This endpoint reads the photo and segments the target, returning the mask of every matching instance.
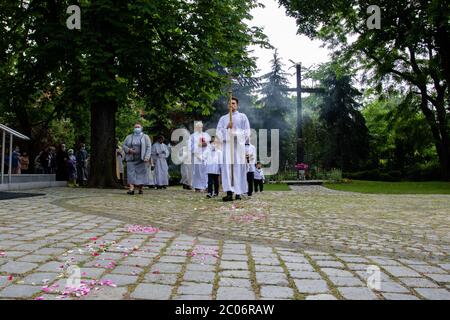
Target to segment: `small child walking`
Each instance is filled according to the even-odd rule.
[[[254,174],[254,188],[255,193],[257,193],[259,187],[259,191],[262,192],[265,179],[261,163],[258,161],[256,164],[256,166]]]
[[[219,195],[219,176],[221,172],[222,158],[222,151],[218,148],[216,143],[214,139],[213,139],[206,153],[206,160],[208,179],[208,192],[207,197],[210,198],[215,197]]]

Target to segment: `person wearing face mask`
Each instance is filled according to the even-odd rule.
[[[143,133],[142,125],[138,123],[135,124],[133,134],[128,135],[121,147],[126,155],[127,171],[127,178],[129,186],[128,194],[134,195],[136,186],[139,190],[139,194],[143,194],[143,185],[149,185],[149,176],[148,172],[149,168],[149,163],[151,155],[151,141],[149,136]]]
[[[67,181],[69,180],[69,176],[67,168],[67,162],[69,158],[68,152],[67,152],[65,144],[61,144],[58,148],[58,150],[56,153],[56,180],[59,181]]]

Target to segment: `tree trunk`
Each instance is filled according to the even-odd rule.
[[[120,186],[115,177],[115,150],[116,146],[115,141],[115,132],[116,122],[115,117],[117,109],[117,101],[100,101],[91,104],[91,145],[92,149],[90,157],[90,170],[89,187],[105,188],[118,188]]]

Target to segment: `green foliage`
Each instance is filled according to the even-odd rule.
[[[285,6],[288,14],[296,19],[299,33],[325,41],[334,52],[333,60],[348,74],[353,70],[363,71],[365,82],[379,94],[393,90],[405,95],[418,96],[420,111],[425,118],[438,154],[443,178],[450,179],[450,142],[449,99],[450,72],[448,40],[450,33],[448,19],[450,12],[448,1],[441,0],[425,1],[396,0],[392,1],[383,0],[376,3],[366,0],[315,1],[313,5],[310,0],[279,0],[280,4]],[[369,16],[366,11],[371,4],[377,4],[381,9],[381,29],[368,29],[366,22]],[[415,116],[416,110],[409,115]]]

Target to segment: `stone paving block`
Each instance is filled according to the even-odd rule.
[[[35,262],[37,263],[46,261],[52,258],[51,256],[41,255],[32,254],[28,254],[28,255],[18,258],[17,261],[28,262]]]
[[[259,272],[256,272],[256,279],[259,284],[268,285],[288,286],[288,281],[286,275],[283,273],[260,272]]]
[[[248,258],[247,255],[243,255],[229,254],[223,254],[222,256],[222,260],[225,261],[242,261],[247,262]]]
[[[178,264],[160,263],[156,263],[158,264],[153,265],[150,271],[153,272],[158,271],[156,272],[165,273],[178,273],[181,271],[182,267],[182,265]]]
[[[281,255],[281,259],[285,262],[287,263],[302,264],[307,264],[309,263],[307,259],[303,256],[289,256]]]
[[[138,278],[137,276],[124,275],[120,274],[108,274],[104,276],[103,275],[102,280],[111,280],[115,285],[120,286],[126,286],[132,284],[136,282]]]
[[[369,260],[365,258],[361,257],[340,257],[340,259],[347,263],[369,263]]]
[[[222,261],[220,265],[220,268],[224,270],[248,270],[248,266],[247,262],[233,261],[232,262],[226,261]]]
[[[347,265],[348,269],[355,271],[357,270],[360,271],[366,271],[369,266],[368,264],[351,263],[348,263]]]
[[[136,288],[131,294],[130,297],[134,299],[138,299],[159,300],[168,300],[170,297],[172,291],[172,287],[167,285],[156,284],[152,284],[140,283]]]
[[[255,294],[252,290],[244,288],[234,287],[219,287],[216,298],[218,300],[255,300],[256,298]]]
[[[158,261],[158,262],[167,263],[183,263],[186,261],[187,257],[177,256],[162,256]]]
[[[322,271],[328,275],[330,277],[354,277],[354,275],[350,272],[346,270],[337,269],[333,268],[321,268],[321,272]]]
[[[178,276],[177,274],[157,273],[153,273],[151,272],[146,274],[143,281],[145,282],[162,284],[173,285],[177,282]]]
[[[234,287],[251,288],[251,283],[249,279],[231,278],[221,277],[219,283],[219,287]]]
[[[433,266],[427,265],[410,265],[410,267],[418,272],[426,274],[447,274],[447,271],[441,268]]]
[[[409,290],[403,286],[394,282],[390,281],[384,281],[380,283],[380,290],[376,290],[381,292],[400,293],[409,293]]]
[[[388,266],[403,266],[399,262],[392,259],[378,257],[370,256],[368,258],[375,262],[381,266],[383,267]]]
[[[194,271],[187,271],[184,275],[183,279],[185,280],[183,281],[196,282],[200,282],[213,283],[215,277],[215,273],[214,272]]]
[[[445,263],[443,264],[439,264],[440,267],[450,272],[450,263]]]
[[[284,272],[284,269],[280,266],[262,265],[255,265],[255,269],[256,271],[269,272]]]
[[[129,257],[120,262],[122,265],[126,265],[142,267],[146,267],[152,263],[153,259],[147,258],[133,257]]]
[[[41,291],[41,287],[37,286],[25,285],[11,285],[0,291],[0,297],[11,298],[29,298],[35,294]]]
[[[333,282],[334,285],[339,286],[363,286],[365,285],[362,281],[355,277],[340,277],[330,276],[329,278],[331,282]]]
[[[290,270],[299,271],[314,271],[314,269],[310,264],[302,263],[285,263],[286,267]]]
[[[339,287],[338,290],[342,296],[346,299],[351,300],[374,300],[378,299],[376,295],[369,289],[365,287]]]
[[[448,290],[441,288],[416,288],[415,291],[417,292],[426,299],[433,300],[450,300],[450,293]]]
[[[212,292],[213,286],[212,284],[202,283],[184,282],[183,281],[178,289],[178,294],[183,295],[210,295]]]
[[[294,296],[294,292],[291,288],[283,286],[261,286],[261,297],[263,298],[278,299],[292,299]]]
[[[24,284],[30,285],[34,285],[43,286],[56,279],[59,274],[60,273],[42,273],[38,272],[40,273],[34,273],[27,276],[22,280]]]
[[[213,265],[204,265],[192,263],[189,263],[186,268],[187,271],[215,271],[216,267]]]
[[[38,267],[37,271],[56,272],[61,272],[64,270],[62,262],[54,261],[50,261],[52,262],[48,262]]]
[[[324,280],[320,280],[300,279],[301,280],[295,279],[294,281],[297,288],[299,292],[304,293],[325,293],[329,292],[329,290],[327,284]]]
[[[86,296],[81,298],[83,300],[122,300],[127,292],[127,288],[123,287],[101,287],[100,290],[95,291],[91,291],[89,295]]]
[[[226,270],[219,273],[220,278],[221,277],[240,278],[244,278],[246,279],[250,278],[250,273],[249,271],[239,270]]]
[[[33,254],[38,255],[60,255],[66,251],[65,249],[57,248],[40,248],[42,249],[35,250],[33,253]]]
[[[450,283],[450,274],[424,274],[428,277],[439,283]]]
[[[319,294],[315,295],[309,295],[304,299],[307,300],[336,300],[338,299],[334,296],[330,294]]]
[[[175,297],[174,300],[210,300],[212,299],[211,296],[207,295],[179,295]]]
[[[397,277],[420,277],[420,274],[415,271],[414,270],[407,267],[399,266],[383,266],[383,268],[394,276]]]
[[[316,261],[316,263],[319,267],[328,267],[343,268],[344,266],[341,262],[337,261],[323,260]]]
[[[384,293],[382,294],[386,300],[418,300],[420,299],[411,294],[407,294],[391,293]]]
[[[410,278],[407,277],[403,278],[398,278],[399,280],[409,287],[414,288],[420,287],[427,288],[433,288],[438,287],[438,285],[431,281],[427,279],[423,278]]]
[[[23,274],[28,272],[32,270],[38,266],[37,264],[33,263],[26,262],[10,261],[0,267],[0,272],[4,272],[10,274]]]
[[[134,275],[132,276],[138,275],[144,271],[144,269],[143,268],[128,266],[118,266],[112,270],[111,273],[115,274]]]
[[[295,279],[322,279],[321,275],[317,272],[303,271],[289,271],[290,276]]]

